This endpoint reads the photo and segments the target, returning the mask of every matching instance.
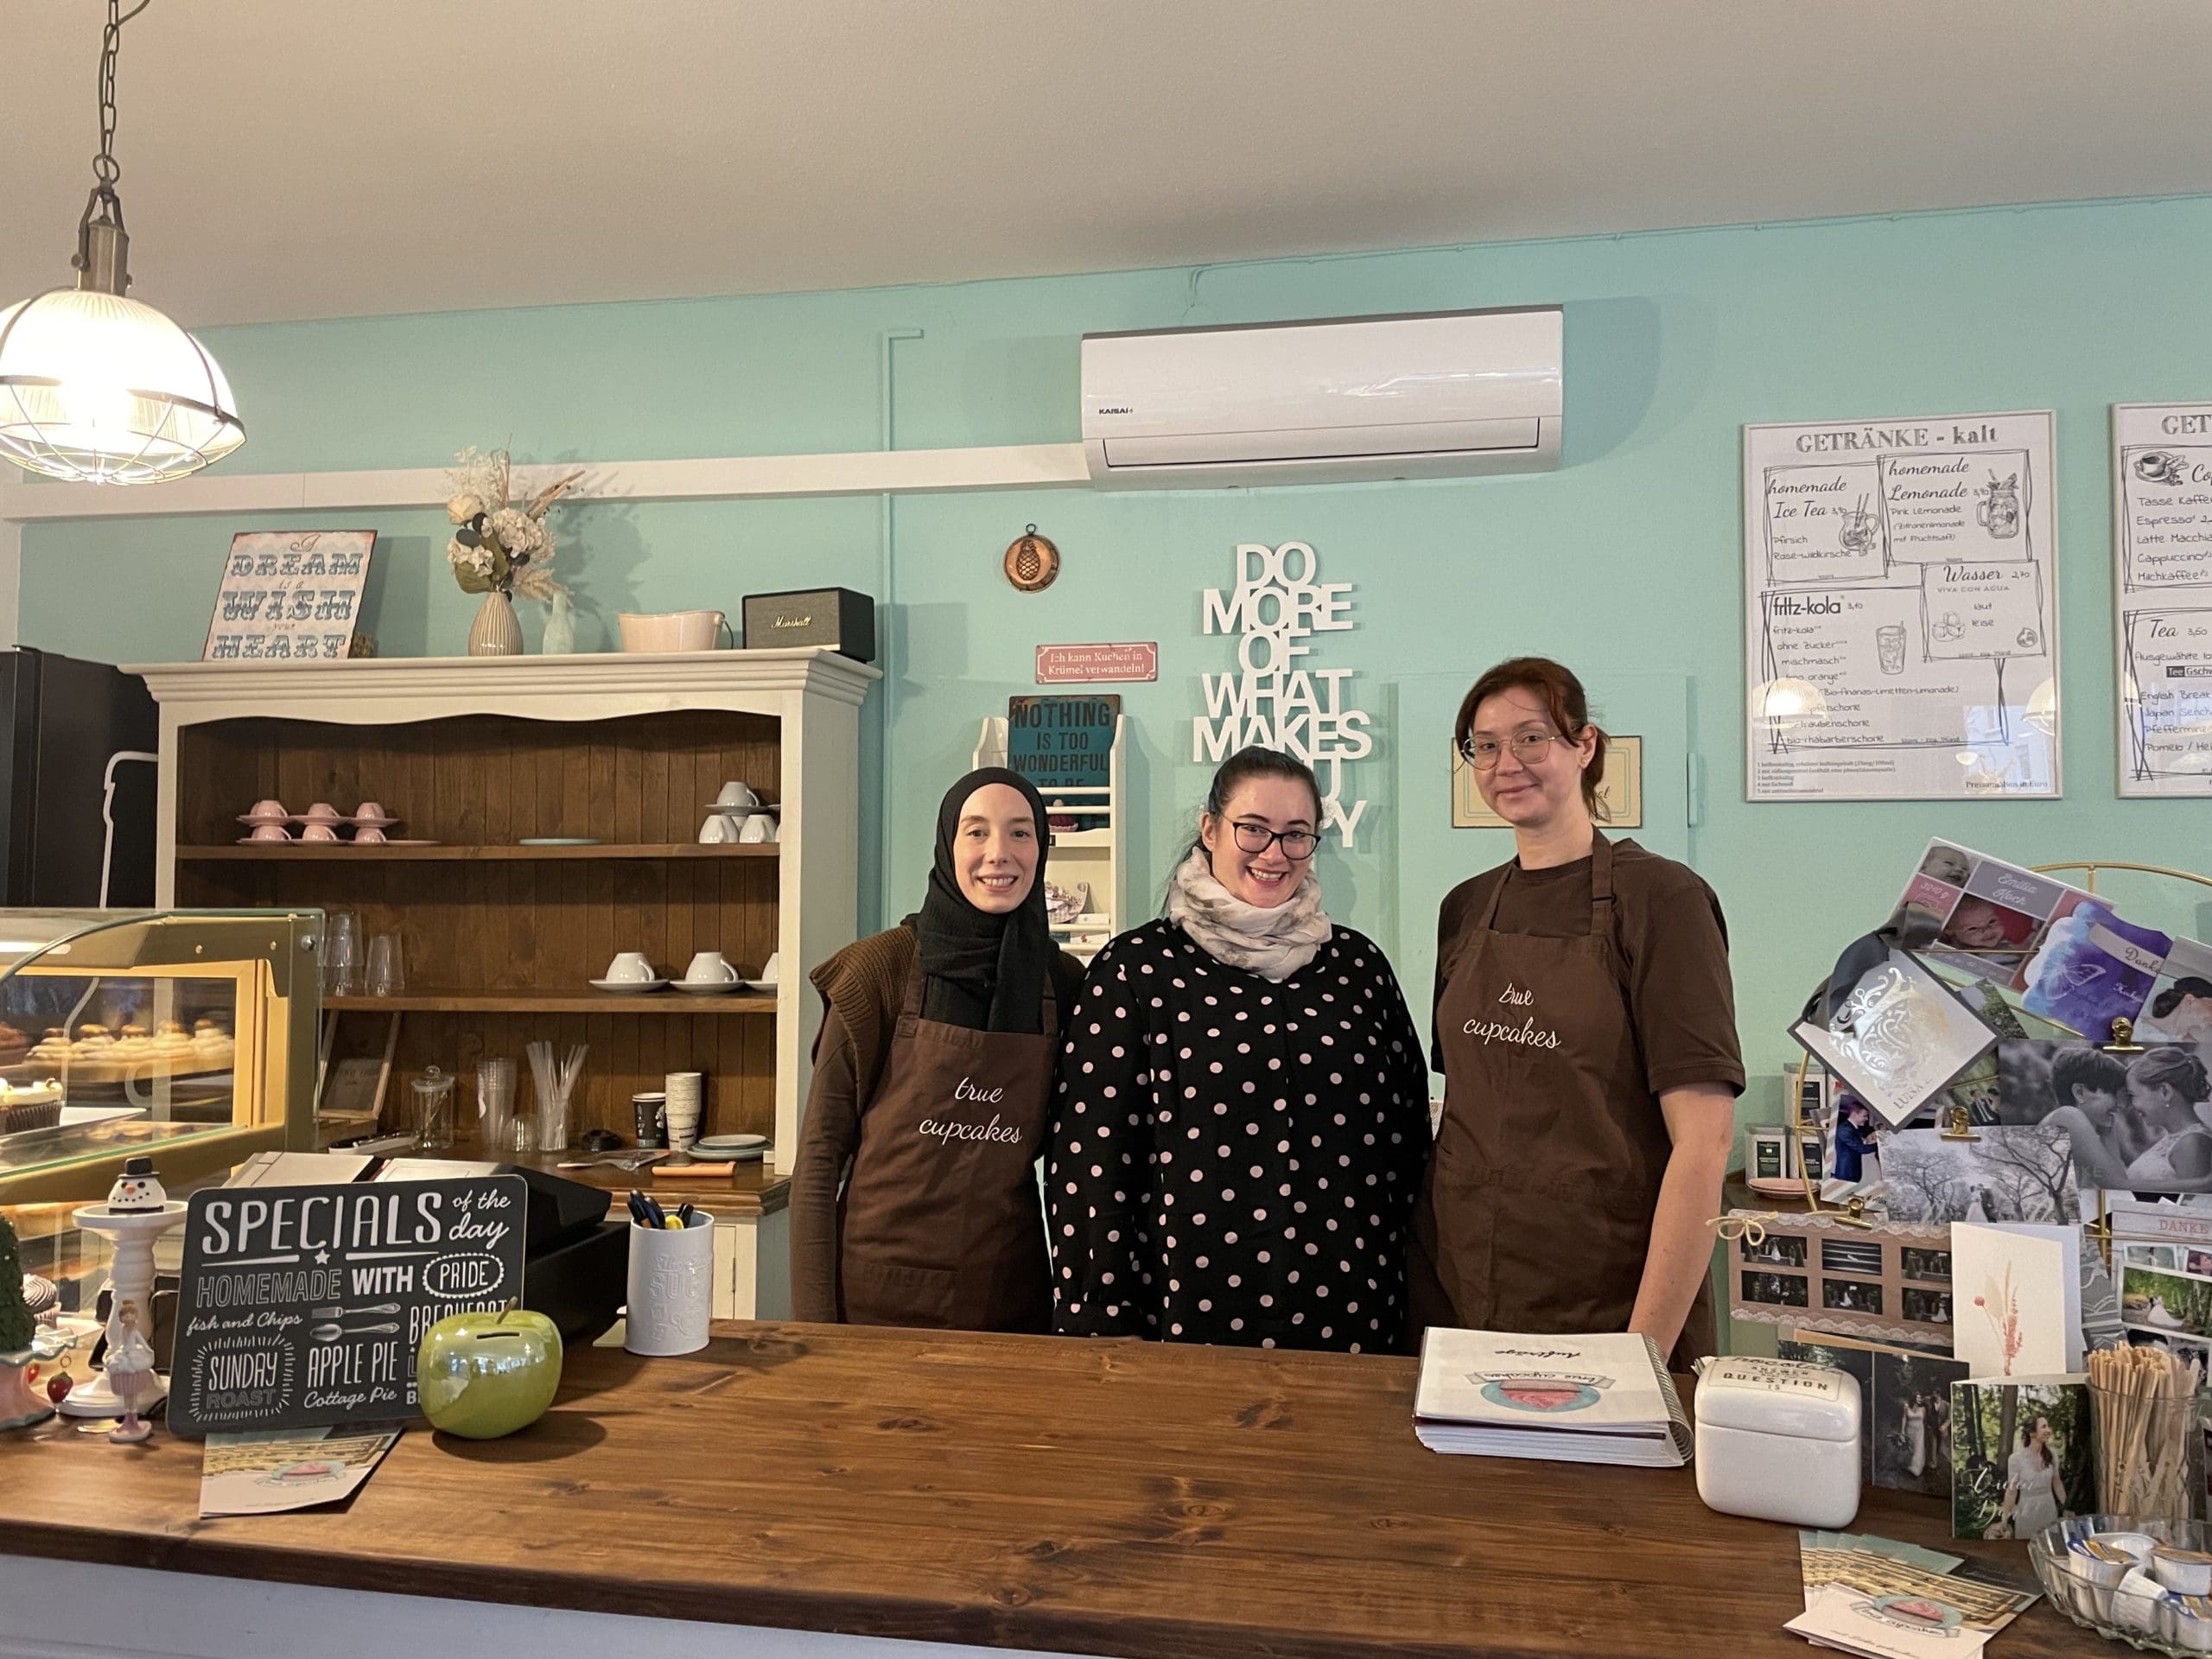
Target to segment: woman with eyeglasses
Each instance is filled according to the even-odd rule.
[[[1404,1313],[1402,1236],[1429,1144],[1427,1077],[1405,999],[1380,949],[1325,916],[1313,864],[1321,824],[1320,795],[1311,768],[1283,753],[1248,747],[1215,774],[1195,842],[1173,876],[1163,917],[1112,940],[1096,957],[1066,1028],[1045,1183],[1058,1332],[1252,1346],[1391,1352],[1402,1338]]]
[[[1445,899],[1440,921],[1432,1065],[1446,1077],[1444,1112],[1408,1245],[1409,1303],[1415,1332],[1432,1325],[1554,1335],[1633,1331],[1649,1338],[1679,1370],[1714,1349],[1709,1233],[1733,1135],[1732,1101],[1744,1086],[1723,916],[1712,890],[1688,868],[1598,832],[1594,817],[1607,742],[1573,674],[1549,659],[1523,657],[1484,672],[1462,702],[1453,736],[1485,803],[1514,830],[1516,859],[1461,884]]]

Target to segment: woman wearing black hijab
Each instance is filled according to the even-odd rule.
[[[946,793],[938,812],[934,862],[922,909],[896,927],[846,947],[810,976],[826,1006],[791,1186],[793,1314],[801,1320],[1008,1331],[1047,1331],[1052,1309],[1048,1258],[1035,1168],[1050,1101],[1060,1009],[1071,1005],[1082,969],[1051,943],[1045,906],[1046,809],[1035,789],[1013,772],[992,767],[969,773]]]

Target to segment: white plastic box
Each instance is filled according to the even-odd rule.
[[[1695,1464],[1700,1499],[1718,1512],[1830,1530],[1847,1525],[1856,1515],[1860,1496],[1862,1403],[1857,1380],[1834,1368],[1785,1360],[1738,1357],[1708,1361],[1700,1370],[1695,1394]]]

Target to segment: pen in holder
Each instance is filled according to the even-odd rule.
[[[631,1353],[646,1356],[674,1356],[703,1348],[709,1339],[714,1260],[714,1224],[711,1216],[695,1211],[677,1230],[644,1224],[633,1217],[630,1229],[625,1345]]]

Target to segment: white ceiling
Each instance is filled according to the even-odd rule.
[[[124,29],[118,147],[139,296],[193,323],[824,288],[1207,263],[1272,256],[2053,200],[2212,191],[2212,4],[2183,0],[159,0]],[[64,281],[92,152],[99,0],[0,0],[0,302]]]

